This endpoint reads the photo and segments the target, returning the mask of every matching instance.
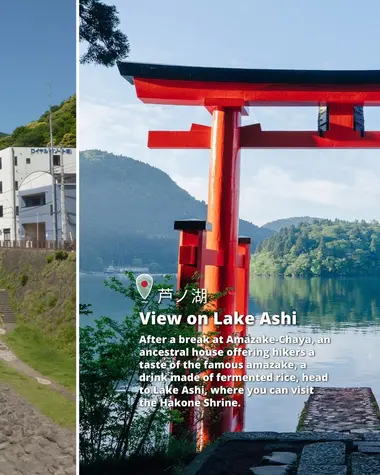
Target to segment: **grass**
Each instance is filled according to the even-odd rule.
[[[306,417],[307,417],[308,413],[308,406],[307,401],[304,405],[304,406],[299,417],[299,419],[296,431],[298,432],[303,431]]]
[[[60,394],[44,386],[42,386],[33,379],[23,375],[7,366],[7,365],[0,361],[0,382],[4,382],[15,392],[30,403],[42,413],[51,419],[55,423],[67,429],[75,429],[76,423],[76,412],[75,403],[69,400]]]
[[[41,330],[27,325],[21,325],[12,332],[1,337],[18,358],[46,377],[74,392],[76,387],[76,362],[74,358],[59,350],[56,347],[50,339],[42,334]]]
[[[76,350],[76,289],[75,285],[76,259],[75,253],[70,253],[64,260],[57,260],[53,254],[42,251],[15,250],[0,250],[0,286],[8,291],[10,305],[16,317],[18,326],[27,326],[39,329],[52,346],[70,358],[75,358]]]

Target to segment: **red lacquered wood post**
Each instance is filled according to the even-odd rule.
[[[247,315],[249,312],[249,291],[250,269],[250,250],[251,238],[247,237],[239,237],[238,242],[238,266],[237,271],[236,310],[241,314]],[[240,432],[244,430],[245,416],[245,400],[244,395],[238,394],[236,399],[239,403],[239,407],[235,407],[232,431],[236,432]],[[242,368],[236,369],[234,374],[241,375],[246,375],[246,357],[238,354],[235,358],[235,362],[241,364]],[[235,328],[235,334],[240,337],[245,337],[247,334],[247,330],[246,325],[237,325]],[[245,343],[238,346],[243,350],[247,349]],[[234,385],[238,386],[239,382]]]
[[[213,119],[211,131],[211,159],[209,181],[208,220],[211,224],[213,230],[207,234],[207,248],[215,251],[223,257],[223,266],[207,266],[205,274],[205,286],[210,294],[228,289],[228,294],[219,300],[216,305],[218,309],[222,309],[222,314],[232,314],[236,309],[236,293],[238,230],[239,195],[240,177],[240,166],[239,131],[241,115],[241,108],[215,107],[213,111]],[[233,407],[221,407],[219,411],[218,421],[207,420],[216,415],[208,414],[206,410],[203,428],[204,442],[208,441],[232,430],[233,412]],[[219,330],[225,342],[234,331],[234,325],[225,325],[215,328],[212,324],[204,331],[212,331]],[[225,376],[232,375],[233,369],[226,369],[220,372]],[[232,381],[214,384],[233,387]]]
[[[200,276],[199,286],[203,289],[204,281],[204,260],[206,241],[206,234],[210,227],[206,221],[196,220],[185,220],[181,221],[176,221],[173,228],[180,231],[178,265],[177,288],[183,290],[186,285],[194,282],[194,277],[197,272]],[[182,422],[177,424],[171,423],[170,430],[171,434],[179,438],[188,437],[192,441],[196,439],[197,435],[198,418],[195,408],[180,408],[182,418]],[[192,395],[182,395],[180,399],[188,399],[192,401],[198,396]],[[200,331],[199,327],[196,331]]]

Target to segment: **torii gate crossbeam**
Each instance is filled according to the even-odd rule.
[[[149,133],[148,144],[149,148],[186,148],[211,150],[207,220],[213,228],[206,235],[207,253],[213,253],[215,264],[203,263],[205,288],[210,292],[223,291],[228,288],[234,288],[217,305],[227,314],[232,314],[235,310],[241,313],[247,312],[248,282],[244,277],[248,269],[248,264],[239,264],[242,256],[238,252],[238,226],[240,163],[240,148],[344,149],[353,148],[380,149],[380,131],[365,131],[363,107],[380,106],[380,71],[325,71],[241,69],[174,66],[121,62],[118,66],[120,74],[135,87],[137,96],[143,103],[172,105],[203,106],[212,114],[212,127],[194,124],[189,131],[153,131]],[[263,131],[260,124],[241,126],[241,115],[248,115],[246,108],[250,106],[280,106],[319,107],[318,124],[315,131]],[[204,441],[217,437],[224,432],[241,430],[241,423],[235,422],[234,411],[225,408],[217,425],[204,426],[202,437]],[[226,336],[236,332],[236,328],[229,326],[221,329],[222,335]],[[244,288],[245,296],[237,295],[236,288]],[[245,268],[245,274],[239,273],[239,266]],[[233,387],[233,382],[225,385]]]

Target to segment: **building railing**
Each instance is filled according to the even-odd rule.
[[[57,244],[55,241],[49,240],[40,241],[34,240],[0,240],[0,248],[15,249],[40,250],[57,250],[76,251],[76,241],[59,241]]]

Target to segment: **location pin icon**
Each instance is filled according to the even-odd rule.
[[[152,289],[153,283],[153,279],[150,275],[146,274],[140,274],[136,279],[136,286],[139,293],[143,300],[146,300],[150,293]]]

